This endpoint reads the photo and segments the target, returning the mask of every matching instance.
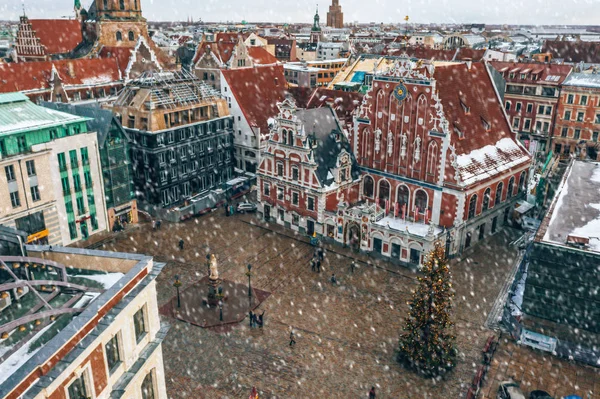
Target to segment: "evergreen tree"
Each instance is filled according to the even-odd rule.
[[[444,249],[441,245],[436,245],[434,249],[427,255],[425,263],[422,269],[423,277],[418,277],[419,285],[410,302],[410,311],[405,320],[405,325],[399,341],[398,361],[406,366],[427,377],[433,377],[441,375],[452,369],[455,365],[455,360],[457,352],[455,346],[455,336],[450,333],[454,324],[450,318],[453,294],[451,283],[451,277]]]

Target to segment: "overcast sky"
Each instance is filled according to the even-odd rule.
[[[412,22],[425,23],[455,22],[459,23],[562,24],[572,25],[579,24],[600,24],[600,0],[420,0],[415,2],[392,0],[340,0],[343,9],[345,21],[374,22],[399,22],[408,14]],[[142,0],[143,14],[149,20],[187,20],[188,16],[206,21],[238,21],[311,22],[317,2],[280,0]],[[25,0],[26,14],[31,18],[56,18],[73,15],[73,0]],[[0,0],[0,19],[18,19],[22,8],[22,0]],[[320,2],[321,21],[326,21],[326,11],[330,3]],[[89,8],[91,1],[81,0],[84,7]]]

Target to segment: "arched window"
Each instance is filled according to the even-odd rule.
[[[428,206],[428,197],[426,192],[420,189],[415,192],[415,204],[414,204],[420,214],[424,214]]]
[[[525,192],[526,172],[522,172],[520,176],[519,183],[519,191]]]
[[[502,202],[502,198],[503,184],[504,183],[500,182],[497,187],[496,191],[495,196],[494,206]]]
[[[103,0],[103,8],[106,10],[108,7],[108,0]]]
[[[406,186],[402,185],[398,187],[397,198],[397,202],[400,206],[404,205],[408,205],[409,201],[409,190]]]
[[[276,166],[277,170],[277,176],[283,176],[284,172],[284,166],[282,162],[277,162]]]
[[[433,176],[435,179],[435,175],[437,167],[437,145],[435,142],[431,142],[428,149],[427,161],[426,170],[427,174]]]
[[[119,31],[117,31],[116,34],[116,40],[118,41],[122,41],[122,33]]]
[[[297,181],[299,180],[299,169],[297,167],[293,166],[292,169],[292,180]]]
[[[294,144],[293,131],[291,130],[289,131],[288,132],[288,145],[289,145],[293,146]]]
[[[482,212],[487,210],[489,207],[490,197],[491,193],[491,189],[489,188],[487,188],[484,193],[483,200],[482,208]]]
[[[382,179],[382,180],[379,181],[379,188],[378,192],[379,204],[382,208],[386,207],[385,201],[390,199],[390,185],[388,181]]]
[[[477,199],[477,195],[475,194],[473,194],[469,202],[468,219],[475,217],[476,211]]]
[[[125,1],[123,0],[119,0],[119,4],[120,10],[125,10]]]
[[[134,33],[131,31],[128,32],[128,37],[129,41],[134,41],[135,37],[134,39]]]
[[[285,129],[283,129],[281,134],[282,138],[282,142],[283,144],[287,144],[287,130]]]
[[[515,181],[514,177],[511,177],[508,184],[507,189],[507,198],[511,198],[513,194],[514,185],[514,181]]]
[[[138,8],[138,0],[134,0],[134,10],[137,10]]]
[[[363,195],[366,197],[373,198],[374,190],[374,182],[371,176],[366,176],[364,177],[363,186]]]

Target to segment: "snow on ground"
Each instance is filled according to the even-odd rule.
[[[523,298],[525,289],[525,284],[527,276],[527,271],[525,271],[522,276],[517,285],[515,292],[511,298],[512,302],[510,305],[511,313],[514,316],[518,316],[522,315],[522,310],[521,312],[523,302]]]
[[[38,350],[42,348],[43,345],[33,350],[29,354],[29,349],[33,343],[34,343],[55,323],[51,323],[37,333],[24,345],[12,354],[10,357],[0,364],[0,385],[26,362],[36,354]]]
[[[102,274],[86,275],[76,275],[71,277],[83,278],[95,281],[104,285],[104,289],[108,289],[125,275],[122,273],[117,272],[113,273]]]
[[[384,227],[389,227],[389,228],[403,232],[407,231],[411,234],[417,235],[423,237],[427,235],[430,225],[422,223],[417,223],[406,220],[399,218],[395,218],[387,216],[374,224]],[[434,227],[434,235],[438,235],[442,231],[440,228]]]

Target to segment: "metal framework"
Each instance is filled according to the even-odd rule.
[[[137,78],[133,80],[125,87],[116,100],[115,105],[123,107],[129,106],[137,90],[142,89],[146,89],[150,91],[150,97],[151,107],[159,107],[172,109],[190,105],[197,104],[222,97],[220,93],[203,82],[194,75],[189,72],[183,70],[166,72],[148,71],[144,72]]]

